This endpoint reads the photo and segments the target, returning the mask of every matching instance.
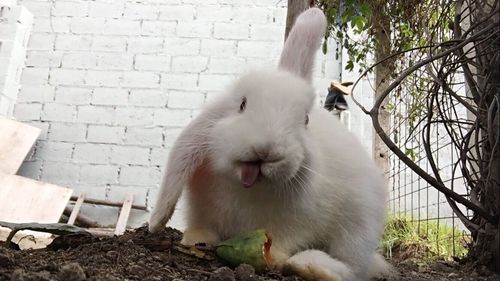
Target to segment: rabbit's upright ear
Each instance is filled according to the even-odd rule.
[[[208,132],[212,125],[215,119],[208,113],[201,114],[188,125],[177,139],[171,150],[165,172],[162,181],[156,203],[149,220],[149,232],[156,232],[164,228],[174,212],[175,207],[184,187],[187,186],[198,168],[202,165],[207,158],[207,153],[209,146]]]
[[[294,24],[285,43],[280,59],[279,68],[293,73],[311,82],[312,73],[316,52],[321,45],[321,41],[324,36],[327,23],[326,18],[321,10],[317,8],[310,8],[299,15]]]

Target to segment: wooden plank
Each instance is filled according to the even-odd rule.
[[[94,204],[106,206],[118,207],[122,207],[123,203],[121,202],[116,202],[105,200],[89,198],[85,198],[85,202],[83,203],[90,204]],[[147,211],[148,209],[147,207],[143,205],[139,205],[133,204],[131,209],[135,209]],[[79,198],[75,196],[72,196],[70,200],[73,201],[75,201]]]
[[[121,235],[125,232],[126,228],[126,227],[130,213],[133,200],[133,195],[132,193],[128,193],[121,209],[118,220],[116,225],[114,234],[117,235]]]
[[[40,129],[32,126],[2,117],[0,117],[0,171],[9,174],[16,174],[30,150],[33,146],[41,131]]]
[[[84,201],[85,197],[85,195],[84,194],[80,194],[74,206],[70,216],[68,219],[68,220],[67,224],[72,225],[74,224],[77,217],[79,213],[81,207]]]
[[[58,222],[70,198],[73,191],[67,188],[45,183],[14,175],[10,175],[0,172],[0,220],[3,221],[18,223],[32,222],[45,223],[53,223]]]

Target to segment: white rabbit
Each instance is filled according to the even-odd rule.
[[[312,280],[340,280],[355,281],[366,280],[389,269],[383,258],[375,253],[383,227],[386,202],[386,188],[379,172],[356,139],[332,115],[314,104],[315,94],[310,81],[314,58],[325,30],[326,20],[321,10],[312,7],[299,16],[285,44],[278,70],[249,73],[238,80],[227,93],[207,106],[182,132],[171,151],[157,203],[149,222],[149,231],[156,232],[163,228],[170,218],[183,188],[187,196],[187,227],[181,243],[190,245],[200,242],[213,244],[243,232],[261,228],[267,229],[273,236],[272,255],[278,269],[290,270]]]

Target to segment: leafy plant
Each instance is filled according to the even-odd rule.
[[[418,259],[421,262],[429,262],[437,260],[451,260],[455,257],[464,257],[467,253],[467,243],[470,242],[470,236],[465,234],[457,228],[444,223],[433,220],[418,221],[407,215],[399,215],[397,216],[391,216],[388,220],[385,227],[381,244],[384,255],[390,258],[398,258],[405,259],[410,257]]]

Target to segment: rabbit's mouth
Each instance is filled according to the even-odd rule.
[[[261,173],[261,170],[260,172],[262,162],[260,161],[250,161],[248,162],[241,162],[241,175],[240,177],[242,185],[246,188],[249,188],[253,186],[257,180],[257,179]]]

